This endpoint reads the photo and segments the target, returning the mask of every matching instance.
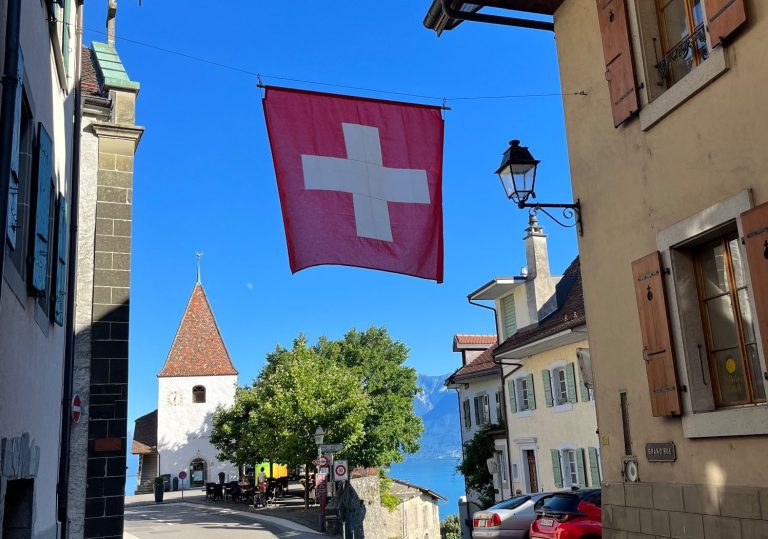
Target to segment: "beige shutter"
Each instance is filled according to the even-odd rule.
[[[763,349],[764,359],[768,370],[768,202],[741,214],[745,251],[749,268],[752,290],[755,302],[755,312]]]
[[[636,114],[639,108],[639,104],[629,30],[625,0],[596,0],[606,68],[605,77],[608,83],[615,128]]]
[[[727,38],[739,28],[742,24],[746,22],[746,14],[744,0],[705,0],[705,6],[707,18],[707,28],[709,33],[712,46],[720,45],[723,39]]]
[[[632,267],[643,347],[642,357],[645,361],[653,417],[675,415],[681,415],[681,406],[667,306],[666,294],[660,255],[658,251],[633,262]]]

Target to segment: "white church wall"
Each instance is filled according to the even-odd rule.
[[[190,464],[194,459],[201,458],[205,460],[207,465],[207,481],[218,481],[218,472],[226,473],[226,481],[238,479],[237,468],[227,461],[218,461],[217,450],[210,443],[212,417],[218,407],[233,405],[237,380],[236,376],[199,376],[197,377],[160,377],[158,399],[158,451],[160,455],[160,474],[169,474],[173,477],[178,475],[181,470],[189,471]],[[194,403],[192,389],[197,385],[205,386],[206,390],[206,403]],[[185,486],[189,485],[189,477],[185,482]]]

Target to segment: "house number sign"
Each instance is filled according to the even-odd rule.
[[[649,462],[672,462],[676,461],[676,450],[674,442],[656,442],[654,443],[647,443],[645,447],[646,457]]]

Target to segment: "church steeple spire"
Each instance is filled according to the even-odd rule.
[[[201,284],[201,257],[205,254],[202,252],[198,252],[196,253],[197,261],[197,284]]]

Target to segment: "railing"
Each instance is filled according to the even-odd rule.
[[[658,72],[661,82],[661,86],[665,83],[670,84],[676,82],[676,80],[670,80],[671,66],[681,60],[688,60],[687,74],[692,68],[708,58],[709,52],[707,47],[705,29],[703,23],[697,27],[693,33],[683,39],[671,48],[655,66]]]

